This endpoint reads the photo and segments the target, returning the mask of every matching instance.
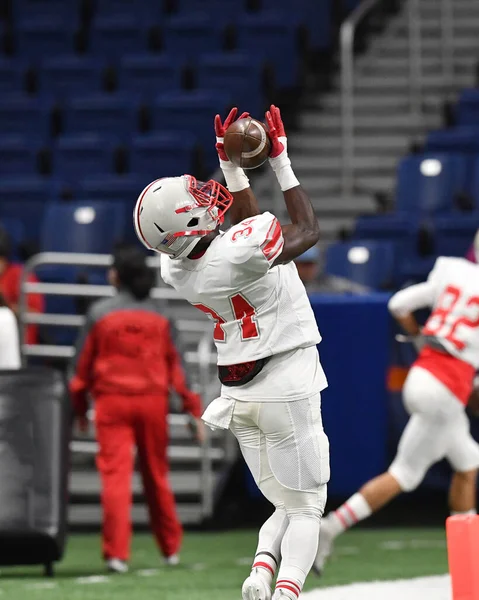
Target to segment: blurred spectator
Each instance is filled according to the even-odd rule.
[[[115,253],[113,266],[109,272],[109,281],[119,290],[114,298],[96,302],[89,308],[86,324],[79,338],[70,387],[73,404],[81,426],[86,427],[87,393],[91,392],[95,401],[96,429],[99,446],[97,461],[102,483],[103,527],[103,554],[109,570],[126,573],[131,533],[130,513],[131,497],[131,480],[134,463],[133,446],[137,447],[140,467],[154,535],[167,563],[177,564],[182,537],[182,528],[177,516],[173,494],[169,485],[167,456],[168,436],[169,391],[172,386],[183,401],[183,410],[192,416],[198,441],[203,441],[204,425],[200,419],[202,411],[200,398],[188,388],[180,357],[175,346],[173,326],[160,314],[158,304],[149,297],[155,278],[154,273],[148,268],[142,251],[134,247],[124,247]]]
[[[21,280],[23,272],[23,265],[11,262],[10,258],[12,254],[11,242],[8,233],[0,226],[0,291],[3,295],[7,305],[18,317]],[[44,311],[44,303],[43,296],[39,294],[28,294],[28,308],[30,312],[38,312],[40,313]],[[26,331],[26,343],[31,344],[38,343],[38,325],[28,325]],[[39,282],[34,274],[28,276],[27,281],[32,282]]]
[[[17,321],[14,313],[6,304],[5,299],[0,292],[0,369],[19,369],[21,365],[20,351],[18,329]]]
[[[316,245],[308,250],[295,260],[299,275],[308,293],[341,294],[363,294],[372,291],[367,287],[362,285],[341,277],[330,275],[324,272],[321,262],[320,250]]]

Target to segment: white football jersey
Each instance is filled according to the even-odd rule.
[[[432,307],[433,311],[423,330],[423,335],[435,337],[450,354],[470,364],[477,370],[479,369],[479,265],[462,258],[442,257],[437,259],[434,267],[429,276],[427,284],[431,286],[433,297]]]
[[[267,212],[245,220],[219,235],[214,240],[202,257],[192,260],[187,258],[174,260],[163,254],[161,258],[161,274],[165,282],[173,287],[186,299],[214,321],[214,339],[218,354],[218,365],[229,365],[247,362],[298,349],[314,346],[322,340],[304,287],[293,263],[273,267],[273,262],[281,253],[284,242],[280,223],[271,213]]]

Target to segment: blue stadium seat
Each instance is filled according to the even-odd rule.
[[[168,176],[176,176],[194,172],[194,152],[197,140],[192,135],[171,133],[159,133],[157,134],[150,134],[133,138],[131,148],[130,172],[145,175],[152,179]]]
[[[93,24],[91,31],[89,47],[89,53],[97,56],[104,57],[114,61],[119,59],[123,54],[128,53],[146,51],[147,47],[147,35],[144,27],[137,19],[130,17],[113,15],[113,16],[98,17]]]
[[[54,184],[51,180],[35,176],[28,177],[19,175],[15,177],[4,177],[0,179],[0,206],[5,202],[14,201],[35,201],[41,203],[45,203],[49,201],[54,193]],[[0,215],[2,213],[0,208]]]
[[[164,46],[167,52],[179,56],[195,59],[202,53],[220,51],[222,48],[222,28],[218,26],[217,22],[208,15],[204,14],[195,14],[191,15],[180,15],[172,17],[166,22],[162,30],[163,36]]]
[[[479,89],[465,89],[461,94],[458,102],[456,106],[456,124],[460,126],[479,126]]]
[[[27,66],[25,62],[20,60],[2,58],[0,61],[0,93],[22,92],[24,90],[25,82],[25,74]]]
[[[79,6],[80,2],[77,0],[15,0],[11,3],[12,7],[14,24],[26,18],[31,19],[57,19],[61,18],[65,22],[69,21],[77,23],[79,16]]]
[[[162,2],[155,0],[96,0],[96,14],[99,16],[108,16],[115,15],[123,17],[127,17],[136,19],[140,17],[145,23],[158,21],[161,17],[162,11]]]
[[[84,178],[78,185],[76,194],[76,198],[86,201],[89,199],[102,200],[109,200],[119,202],[129,202],[131,207],[131,214],[137,199],[141,192],[151,180],[144,176],[138,175],[127,175],[123,176],[113,175],[99,175]]]
[[[280,88],[288,88],[299,84],[299,75],[300,57],[297,36],[297,23],[291,20],[288,14],[282,14],[276,10],[255,15],[246,15],[238,18],[236,23],[238,42],[238,49],[252,54],[256,57],[256,61],[263,59],[275,67],[276,82]]]
[[[41,234],[41,247],[42,251],[63,252],[107,253],[111,252],[115,244],[122,239],[125,226],[123,210],[114,202],[74,202],[70,203],[50,203],[46,209]]]
[[[110,137],[93,134],[81,134],[79,135],[70,135],[62,136],[56,140],[53,153],[53,172],[62,177],[62,179],[72,182],[89,175],[104,173],[105,174],[112,173],[114,169],[114,150],[117,143],[115,139]]]
[[[394,283],[396,265],[395,248],[393,242],[373,241],[359,241],[333,244],[327,249],[325,270],[328,274],[344,277],[355,282],[369,287],[373,289],[385,289]]]
[[[239,106],[242,111],[244,106],[253,115],[257,116],[263,114],[264,102],[262,71],[261,64],[257,62],[253,56],[243,53],[217,53],[200,56],[196,68],[196,74],[198,86],[204,89],[224,89],[230,93],[233,105]]]
[[[174,130],[194,135],[205,147],[206,158],[209,168],[213,167],[216,159],[215,142],[213,122],[216,113],[225,114],[227,108],[230,104],[230,99],[224,92],[212,90],[198,90],[191,92],[166,93],[157,97],[152,108],[152,129],[157,130]]]
[[[125,92],[129,91],[142,94],[145,97],[150,97],[166,90],[173,90],[181,88],[181,80],[183,61],[172,55],[157,55],[144,53],[146,54],[140,54],[126,55],[121,60],[121,67],[119,71],[119,89]]]
[[[74,50],[74,30],[72,24],[61,19],[44,18],[42,19],[28,19],[23,20],[17,25],[15,39],[15,47],[16,55],[36,63],[47,57],[65,54],[71,54]]]
[[[313,1],[309,0],[261,0],[260,4],[262,11],[277,11],[288,12],[288,16],[307,28],[308,32],[309,42],[313,48],[324,49],[329,49],[332,42],[334,31],[332,24],[331,11],[331,7],[333,0]]]
[[[25,233],[25,238],[31,241],[38,241],[40,233],[40,229],[39,224],[42,223],[46,203],[40,202],[36,200],[23,200],[22,195],[15,190],[13,194],[7,193],[12,190],[7,190],[6,194],[2,193],[0,183],[0,220],[5,219],[15,219],[21,221],[23,225]]]
[[[422,155],[416,155],[405,157],[400,163],[398,169],[396,196],[396,211],[414,214],[427,214],[451,211],[455,193],[464,190],[467,184],[467,162],[462,155],[429,153]]]
[[[65,105],[63,133],[83,133],[108,134],[120,137],[127,137],[137,129],[137,109],[138,105],[135,99],[122,94],[94,94],[86,96],[78,97],[73,99]]]
[[[241,12],[245,5],[245,2],[226,2],[223,0],[179,0],[179,13],[185,15],[190,14],[201,14],[205,16],[214,15],[215,22],[221,22],[221,24],[228,24],[233,23]]]
[[[417,239],[419,224],[413,215],[393,213],[391,214],[365,216],[359,217],[356,221],[353,236],[353,240],[369,240],[393,242],[397,250],[401,252],[401,257],[411,256],[416,254]]]
[[[50,135],[50,118],[51,104],[45,100],[40,100],[22,95],[4,95],[0,97],[0,136],[7,135],[23,135],[41,139],[47,139]]]
[[[473,200],[476,208],[479,209],[479,155],[475,155],[471,160],[468,180],[467,191]]]
[[[15,259],[19,258],[18,250],[19,246],[26,238],[25,233],[25,227],[22,220],[20,218],[10,217],[4,217],[0,216],[0,227],[4,229],[7,232],[11,242],[12,250],[12,256],[9,258]]]
[[[435,230],[436,250],[436,254],[443,256],[455,256],[464,257],[471,245],[475,235],[479,227],[479,212],[472,212],[461,215],[449,215],[446,217],[437,217],[434,222]]]
[[[453,127],[455,128],[444,129],[433,131],[429,133],[426,139],[425,148],[426,152],[441,152],[464,153],[479,153],[479,127]]]
[[[19,175],[29,176],[36,174],[37,164],[37,153],[40,147],[39,141],[25,136],[10,136],[4,136],[0,137],[0,176]]]
[[[40,91],[60,98],[83,94],[87,91],[92,92],[99,92],[102,88],[102,74],[106,64],[101,58],[91,58],[81,57],[77,55],[68,55],[64,56],[57,56],[44,60],[40,68],[39,75]]]

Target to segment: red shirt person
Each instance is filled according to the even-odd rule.
[[[7,233],[4,229],[0,228],[0,292],[3,296],[8,307],[18,315],[18,311],[20,296],[21,279],[23,272],[23,265],[10,262],[11,250],[11,243]],[[28,308],[30,312],[44,312],[44,300],[42,295],[38,294],[28,294],[27,298]],[[28,344],[34,344],[38,343],[38,325],[28,325],[26,332],[26,337],[25,342]],[[32,282],[39,282],[35,275],[32,274],[28,276],[27,281]]]
[[[131,499],[131,479],[134,463],[133,446],[137,447],[153,532],[161,551],[167,562],[176,563],[182,539],[182,528],[176,513],[174,498],[169,484],[167,455],[168,435],[169,390],[173,388],[183,401],[183,410],[196,420],[198,440],[204,436],[204,425],[199,418],[202,414],[201,399],[188,388],[179,353],[176,349],[172,324],[160,313],[158,304],[148,296],[154,283],[154,273],[145,265],[145,257],[139,249],[131,247],[117,251],[109,275],[111,283],[117,287],[119,293],[113,298],[99,301],[90,308],[85,326],[78,341],[70,390],[75,412],[79,418],[85,420],[88,405],[87,394],[91,394],[95,402],[96,429],[99,445],[97,464],[102,482],[103,528],[103,554],[110,570],[122,572],[127,570],[131,533],[130,513]]]

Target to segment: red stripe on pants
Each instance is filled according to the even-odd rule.
[[[138,450],[139,464],[149,511],[152,530],[158,545],[165,557],[179,552],[182,538],[182,528],[177,516],[174,498],[168,479],[167,447],[168,443],[167,418],[168,404],[167,398],[156,396],[102,396],[96,399],[96,425],[98,442],[100,447],[97,462],[102,484],[103,530],[103,554],[105,558],[115,557],[124,560],[129,559],[131,532],[130,512],[131,508],[131,482],[134,460],[133,451],[135,444]]]

